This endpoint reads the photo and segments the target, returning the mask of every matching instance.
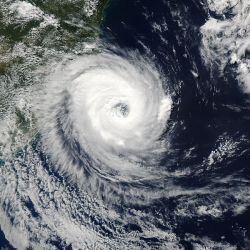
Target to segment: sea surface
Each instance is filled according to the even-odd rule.
[[[240,1],[186,0],[175,1],[165,0],[116,0],[110,1],[103,14],[99,33],[89,24],[87,31],[81,15],[77,16],[73,12],[63,17],[44,9],[31,1],[25,6],[33,12],[21,13],[18,7],[26,1],[13,1],[17,5],[6,4],[3,14],[12,13],[21,26],[30,30],[11,46],[10,52],[3,54],[6,60],[18,54],[19,61],[10,65],[8,70],[1,73],[0,134],[0,249],[198,249],[250,249],[250,128],[250,86],[249,77],[250,67],[249,50],[250,5],[247,0]],[[128,81],[128,86],[140,91],[133,96],[133,91],[125,89],[132,97],[132,106],[136,103],[143,106],[144,96],[148,94],[138,82],[145,79],[132,70],[131,66],[148,75],[157,70],[163,86],[159,90],[159,96],[166,95],[171,98],[171,112],[159,140],[165,143],[161,155],[155,162],[150,150],[139,151],[136,144],[125,144],[118,160],[112,157],[118,155],[115,142],[113,147],[108,147],[85,126],[85,117],[88,112],[83,112],[82,117],[71,115],[70,96],[72,78],[65,77],[75,70],[77,75],[92,73],[85,78],[96,84],[111,72],[116,81],[115,68],[122,71],[118,73]],[[158,126],[148,126],[139,142],[145,144]],[[152,119],[146,111],[140,118],[140,123],[134,127],[139,131]],[[134,161],[136,156],[135,172],[122,172],[126,165]],[[151,176],[147,173],[140,178],[140,168],[136,173],[139,163],[144,166],[143,171],[150,165]],[[109,73],[95,82],[94,75],[104,68]],[[150,100],[158,100],[152,90],[152,98],[146,99],[149,107],[156,107]],[[82,143],[80,135],[86,132],[90,139]],[[91,38],[84,36],[88,30],[95,30]],[[80,133],[75,133],[74,127],[79,120]],[[122,114],[129,111],[129,106],[123,106]],[[4,33],[0,38],[7,44]],[[115,171],[108,168],[117,164]],[[92,54],[94,59],[84,59]],[[129,130],[122,138],[133,132]],[[111,76],[106,82],[113,81]],[[102,57],[103,52],[109,56]],[[143,71],[143,64],[147,70]]]

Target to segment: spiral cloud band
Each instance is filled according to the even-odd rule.
[[[115,182],[123,181],[130,182],[142,179],[146,179],[158,174],[157,167],[162,155],[166,150],[166,141],[160,137],[165,131],[168,118],[169,119],[172,103],[170,96],[165,93],[169,90],[163,88],[163,84],[159,72],[145,60],[133,54],[121,56],[106,52],[101,54],[83,56],[61,63],[50,77],[46,86],[46,92],[39,105],[39,112],[42,123],[43,137],[51,156],[65,173],[81,178],[85,176],[93,176]]]

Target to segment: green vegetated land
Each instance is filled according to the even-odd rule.
[[[96,10],[94,10],[93,15],[89,16],[86,14],[86,10],[85,1],[81,0],[76,0],[72,2],[67,0],[33,0],[33,3],[46,13],[54,15],[59,21],[59,27],[56,32],[65,42],[67,46],[74,46],[74,44],[81,41],[85,41],[92,38],[98,36],[100,29],[99,29],[103,18],[103,14],[104,10],[107,5],[109,0],[99,0],[99,2]]]
[[[8,1],[0,5],[0,118],[12,105],[13,96],[25,87],[34,84],[33,77],[31,73],[37,67],[46,63],[48,56],[63,52],[72,52],[75,48],[80,51],[82,42],[89,42],[94,41],[100,35],[100,28],[104,15],[104,10],[107,6],[110,0],[99,0],[97,8],[93,11],[92,15],[87,15],[86,10],[86,2],[82,0],[26,0],[26,3],[31,3],[40,15],[35,15],[32,12],[27,14],[28,18],[16,18],[15,9],[11,8],[11,4],[15,3],[15,1]],[[25,112],[13,107],[16,115],[16,123],[23,132],[28,132],[30,129],[31,117],[27,118]]]
[[[15,13],[8,12],[8,4],[2,5],[0,7],[0,74],[4,74],[12,64],[21,62],[19,56],[12,55],[11,58],[7,58],[6,54],[10,53],[14,46],[20,42],[29,47],[38,47],[42,48],[37,53],[40,58],[43,54],[43,49],[53,49],[66,52],[81,42],[91,41],[99,35],[101,22],[102,22],[104,10],[107,5],[109,0],[99,0],[98,6],[91,16],[88,16],[86,12],[85,1],[83,0],[76,0],[72,1],[66,0],[28,0],[33,5],[43,11],[45,15],[41,16],[41,18],[33,18],[22,21],[16,20]],[[58,21],[58,25],[49,24],[41,25],[49,15],[51,17]]]

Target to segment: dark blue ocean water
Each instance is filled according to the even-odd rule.
[[[229,207],[238,203],[233,194],[233,190],[242,187],[246,187],[250,178],[250,157],[249,150],[250,134],[249,123],[250,113],[249,104],[247,100],[248,96],[244,95],[238,87],[233,71],[227,68],[222,76],[217,73],[216,68],[210,69],[205,66],[200,55],[201,37],[200,28],[206,21],[211,14],[206,6],[205,1],[191,0],[170,1],[166,0],[118,0],[112,2],[107,10],[103,28],[103,39],[108,45],[113,44],[124,50],[132,50],[137,51],[154,62],[161,71],[164,78],[174,100],[174,107],[169,124],[172,129],[170,133],[172,151],[167,154],[163,162],[169,171],[184,170],[189,170],[189,174],[173,179],[174,183],[189,190],[204,188],[212,190],[211,194],[192,195],[187,199],[193,199],[194,205],[220,202],[222,206]],[[229,208],[221,217],[217,218],[210,216],[192,216],[188,217],[175,216],[175,210],[181,202],[186,203],[186,199],[181,196],[176,198],[165,200],[155,204],[155,210],[160,210],[166,220],[166,224],[170,223],[186,249],[192,249],[190,241],[185,238],[188,233],[201,237],[206,237],[219,242],[228,242],[236,245],[241,249],[249,249],[250,225],[250,209],[239,215],[235,215]],[[237,143],[237,147],[232,154],[226,148],[222,158],[214,159],[213,168],[208,163],[208,158],[212,151],[222,151],[219,145],[229,139]],[[222,182],[218,181],[227,178],[232,180]],[[227,190],[227,194],[218,190]]]
[[[153,63],[161,73],[164,88],[170,92],[174,105],[166,132],[161,136],[168,138],[171,147],[160,164],[172,174],[163,181],[163,190],[173,188],[173,194],[163,196],[148,203],[141,202],[129,204],[118,199],[111,206],[119,216],[115,220],[103,216],[100,209],[88,200],[82,199],[82,190],[70,179],[58,172],[43,148],[41,135],[38,135],[31,145],[32,151],[39,159],[46,174],[62,185],[62,192],[55,198],[47,187],[36,183],[41,194],[50,196],[49,201],[53,204],[59,204],[53,212],[58,213],[61,202],[67,201],[66,208],[69,215],[65,217],[95,232],[112,245],[118,239],[125,240],[133,235],[134,240],[128,248],[148,246],[148,249],[163,249],[164,237],[154,234],[151,238],[144,230],[146,225],[164,232],[173,233],[177,238],[173,241],[177,249],[196,249],[195,245],[212,247],[210,249],[227,249],[227,243],[239,249],[250,249],[250,212],[249,201],[244,197],[249,187],[250,175],[250,131],[249,127],[250,115],[249,97],[240,91],[232,68],[226,68],[222,75],[217,73],[217,68],[208,68],[203,62],[200,51],[202,37],[199,29],[213,13],[209,12],[205,0],[110,0],[102,27],[101,38],[105,47],[123,55],[120,51],[135,51]],[[21,204],[29,213],[30,218],[36,223],[40,223],[47,208],[39,210],[29,197],[25,197]],[[68,242],[52,229],[46,243],[56,249],[73,249],[72,242]],[[6,238],[8,238],[0,228],[0,249],[14,249]],[[22,160],[29,154],[28,149],[25,147],[17,152]],[[80,155],[79,146],[76,142],[71,149]],[[24,160],[22,171],[27,171],[31,168]],[[201,207],[207,208],[211,212],[199,213]],[[14,221],[16,213],[8,214],[10,220]],[[30,240],[35,242],[34,233],[31,229]],[[70,190],[70,196],[64,196],[64,190]],[[65,145],[72,144],[63,138]],[[137,219],[134,210],[142,217]],[[119,249],[119,245],[114,245],[114,249]],[[58,122],[59,132],[62,124]],[[111,192],[111,196],[120,195]],[[209,245],[209,239],[214,245]],[[177,189],[182,191],[174,193]],[[38,203],[46,205],[46,198],[44,203]],[[101,188],[105,191],[105,186]]]

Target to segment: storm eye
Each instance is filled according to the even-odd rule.
[[[128,116],[129,112],[129,108],[128,104],[124,103],[120,103],[116,104],[113,108],[114,114],[117,116],[122,118],[123,116],[124,118]]]

